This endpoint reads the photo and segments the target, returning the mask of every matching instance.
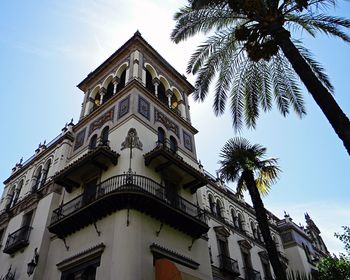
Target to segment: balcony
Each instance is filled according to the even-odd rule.
[[[118,161],[119,154],[113,151],[107,146],[98,146],[87,153],[75,161],[59,172],[53,177],[53,181],[58,184],[64,186],[67,192],[71,192],[73,187],[79,187],[81,179],[84,175],[88,174],[91,176],[96,175],[102,170],[107,170],[109,164],[117,165]]]
[[[29,237],[32,227],[28,226],[23,226],[23,227],[9,235],[6,242],[3,252],[7,254],[12,254],[17,251],[25,247],[29,244]]]
[[[218,256],[220,263],[220,268],[221,270],[229,273],[233,276],[239,276],[240,274],[239,270],[238,263],[237,261],[223,254],[222,254]]]
[[[244,268],[245,272],[245,280],[260,280],[262,279],[261,276],[260,272],[255,270],[251,268]]]
[[[191,190],[192,193],[195,193],[197,189],[205,185],[209,182],[205,175],[195,168],[189,164],[185,162],[181,156],[179,156],[176,150],[170,148],[168,143],[157,142],[156,147],[151,151],[144,155],[145,161],[145,165],[154,168],[156,172],[162,172],[166,177],[176,181],[176,180],[181,181],[183,188],[187,188]]]
[[[97,185],[95,194],[87,196],[83,194],[64,204],[53,211],[51,223],[48,228],[50,232],[57,234],[60,237],[64,237],[88,225],[93,223],[111,213],[123,209],[134,209],[151,216],[171,226],[180,230],[194,238],[198,238],[208,231],[204,211],[195,205],[179,196],[168,192],[165,187],[161,185],[149,178],[142,176],[130,173],[112,177]]]

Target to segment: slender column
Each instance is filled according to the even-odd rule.
[[[158,97],[158,87],[160,83],[160,81],[156,76],[152,81],[155,87],[155,96]]]
[[[118,76],[115,76],[112,81],[114,86],[113,91],[113,95],[117,94],[116,93],[118,83],[119,85],[120,79]]]
[[[168,107],[171,108],[171,98],[173,94],[173,93],[169,88],[166,92],[166,95],[168,99]]]

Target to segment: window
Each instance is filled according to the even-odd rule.
[[[23,180],[21,180],[17,186],[15,188],[13,196],[12,202],[10,206],[11,207],[13,207],[16,203],[19,197],[20,192],[23,185]]]
[[[126,68],[121,74],[120,78],[119,79],[119,83],[117,84],[116,93],[118,93],[121,89],[125,87],[126,81]]]
[[[101,96],[98,92],[95,96],[93,109],[95,109],[100,106],[100,104]]]
[[[88,266],[84,271],[82,274],[81,279],[82,280],[95,280],[96,274],[96,267],[92,266]]]
[[[175,153],[177,150],[177,143],[176,139],[172,136],[170,136],[170,150]]]
[[[108,144],[109,127],[107,126],[102,130],[101,137],[101,145],[104,146],[108,146],[109,142]]]
[[[209,204],[211,212],[211,213],[215,215],[216,213],[215,203],[213,198],[212,195],[209,195]]]
[[[231,214],[232,218],[233,226],[237,227],[238,226],[236,213],[235,213],[234,209],[231,209]]]
[[[165,133],[163,129],[159,127],[158,130],[158,144],[165,144]]]
[[[96,148],[97,142],[97,135],[95,134],[91,137],[89,145],[90,150],[91,149],[92,149]]]
[[[106,92],[103,99],[103,103],[104,103],[110,99],[113,95],[114,89],[114,85],[112,81],[108,84]]]
[[[243,217],[241,213],[238,213],[238,226],[240,230],[244,231],[244,221]]]
[[[253,222],[250,223],[252,232],[254,238],[257,239],[257,231]]]
[[[45,165],[43,172],[42,180],[41,181],[40,186],[43,186],[45,184],[49,170],[51,166],[51,159],[49,159],[47,163]]]
[[[149,70],[146,69],[146,87],[150,92],[154,94],[155,92],[155,87],[153,83],[153,79],[151,73],[150,74]]]
[[[32,210],[28,212],[23,215],[22,223],[22,227],[26,226],[30,226],[31,224],[34,211],[35,210]]]
[[[168,99],[166,95],[166,92],[165,87],[162,83],[161,81],[158,87],[158,98],[161,102],[167,106],[168,106]]]
[[[216,213],[218,217],[222,218],[222,204],[220,200],[218,199],[217,198],[216,205]]]
[[[257,227],[257,238],[259,241],[263,241],[263,240],[260,228],[259,227],[258,225]]]
[[[7,195],[7,199],[6,210],[9,210],[12,206],[15,194],[15,190],[16,186],[10,186]]]
[[[35,192],[38,188],[42,178],[42,167],[40,166],[35,173],[34,178],[34,180],[32,188],[32,192]]]

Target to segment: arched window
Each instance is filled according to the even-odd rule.
[[[116,93],[118,93],[121,89],[125,87],[126,81],[126,68],[121,74],[119,80],[118,85],[117,83]]]
[[[234,209],[231,209],[231,214],[233,225],[233,226],[237,227],[238,226],[237,221],[237,217],[235,212]]]
[[[34,178],[34,182],[32,188],[32,192],[36,191],[38,188],[42,178],[42,167],[40,166],[35,173]]]
[[[177,143],[176,139],[172,136],[170,136],[170,150],[175,153],[176,152],[178,147],[177,148]]]
[[[98,92],[95,96],[93,109],[95,110],[96,108],[100,106],[100,102],[101,96]]]
[[[51,159],[49,159],[45,165],[44,169],[43,170],[43,175],[41,181],[40,186],[43,186],[45,184],[47,177],[51,164]]]
[[[243,231],[244,231],[244,219],[241,213],[238,213],[238,228]]]
[[[259,241],[263,241],[263,240],[260,228],[259,227],[258,225],[257,227],[257,237]]]
[[[8,210],[12,207],[15,194],[15,192],[16,186],[10,186],[7,195],[7,199],[6,210]]]
[[[11,207],[13,207],[16,203],[17,202],[22,188],[24,182],[22,179],[16,187],[15,186],[14,193],[12,198],[12,202],[10,206]]]
[[[223,217],[222,214],[222,204],[220,200],[218,199],[217,198],[216,205],[216,212],[217,216],[221,218]]]
[[[158,99],[167,106],[168,106],[168,98],[166,96],[166,92],[165,87],[161,81],[158,87]]]
[[[107,126],[102,130],[101,137],[101,145],[104,146],[108,146],[109,144],[108,135],[109,137],[109,126]]]
[[[160,127],[158,129],[158,139],[157,143],[160,144],[164,145],[165,143],[165,134],[164,130]]]
[[[95,134],[91,137],[89,145],[90,150],[91,149],[92,149],[96,148],[97,142],[97,135]]]
[[[151,74],[149,70],[147,68],[146,71],[146,87],[150,92],[154,94],[155,92],[155,87],[153,83],[153,79]]]
[[[103,99],[103,103],[104,103],[110,99],[113,95],[114,89],[114,85],[112,81],[108,84],[106,92]]]
[[[257,239],[257,231],[253,222],[250,223],[252,232],[254,238]]]
[[[211,212],[211,213],[215,215],[216,213],[216,209],[214,200],[212,195],[209,195],[209,204]]]

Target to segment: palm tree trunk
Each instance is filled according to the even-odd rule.
[[[257,220],[265,243],[267,252],[277,280],[286,280],[286,272],[283,268],[274,242],[272,239],[265,208],[256,185],[253,173],[249,170],[245,170],[242,175],[243,177],[250,195],[256,215]]]
[[[277,43],[281,48],[284,54],[291,64],[295,71],[298,75],[330,123],[340,139],[341,139],[349,155],[350,155],[350,121],[346,115],[339,106],[331,94],[323,85],[315,75],[311,68],[301,55],[298,50],[290,39],[290,33],[282,27],[271,34],[275,39]]]

